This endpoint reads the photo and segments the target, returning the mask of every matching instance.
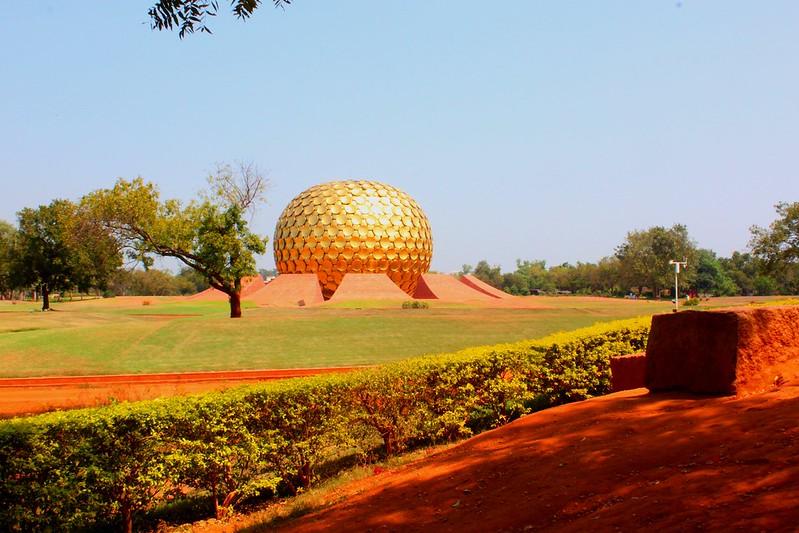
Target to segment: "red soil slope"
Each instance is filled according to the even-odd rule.
[[[284,525],[290,531],[521,531],[708,530],[795,531],[799,521],[799,385],[791,383],[778,391],[744,398],[707,398],[675,393],[649,394],[641,388],[539,412],[394,471],[378,475],[347,487],[345,502]]]
[[[261,305],[265,305],[281,307],[290,307],[316,305],[323,303],[324,301],[316,273],[308,274],[282,274],[251,295],[247,299]]]
[[[498,289],[469,274],[460,277],[460,281],[464,284],[472,288],[495,298],[508,299],[515,298],[514,296]]]
[[[187,300],[188,299],[200,301],[227,301],[228,297],[225,293],[213,288],[209,288],[194,295],[188,296]]]
[[[242,299],[249,299],[248,297],[261,289],[265,286],[265,282],[260,274],[256,276],[242,278],[242,291],[241,295]],[[209,288],[196,294],[189,296],[188,299],[203,301],[228,301],[228,295],[214,288]]]
[[[385,274],[368,274],[348,273],[344,275],[341,283],[329,301],[335,302],[353,300],[410,300],[410,296],[401,289]]]
[[[414,297],[422,299],[436,299],[453,302],[487,301],[496,299],[461,282],[452,275],[427,273],[421,276]]]

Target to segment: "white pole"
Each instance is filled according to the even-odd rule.
[[[670,260],[668,263],[674,265],[675,269],[675,300],[674,298],[675,306],[672,312],[678,312],[679,306],[678,276],[680,271],[680,266],[687,267],[687,261],[684,259],[681,263],[681,261]]]

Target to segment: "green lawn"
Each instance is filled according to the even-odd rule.
[[[300,309],[247,308],[241,320],[228,319],[226,303],[181,301],[153,298],[149,305],[118,300],[102,300],[57,304],[51,313],[39,313],[33,304],[3,305],[0,309],[0,377],[81,374],[137,373],[177,371],[314,367],[375,364],[420,354],[450,351],[473,346],[539,337],[557,331],[574,329],[603,321],[668,311],[669,303],[634,302],[619,300],[566,297],[545,299],[549,309],[492,309],[445,306],[422,310],[317,307]]]

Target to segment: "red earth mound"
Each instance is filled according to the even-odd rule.
[[[454,302],[483,301],[490,301],[494,298],[461,282],[452,275],[428,273],[421,276],[414,297],[422,299],[437,299]]]
[[[486,283],[472,275],[467,274],[461,277],[459,281],[472,288],[495,298],[507,299],[514,298],[514,296],[504,292]]]
[[[677,390],[709,394],[747,394],[767,390],[781,382],[799,377],[799,307],[767,307],[709,311],[688,311],[680,313],[654,316],[646,353],[646,386],[653,390]]]
[[[410,296],[401,289],[385,274],[371,274],[347,273],[329,301],[336,302],[358,300],[411,300]]]
[[[401,468],[376,475],[342,489],[345,502],[283,525],[287,531],[533,531],[698,530],[795,531],[799,520],[799,386],[789,383],[782,390],[743,398],[708,398],[676,393],[649,394],[642,388],[542,411]]]
[[[241,295],[242,299],[246,298],[265,287],[265,282],[261,275],[256,276],[246,277],[242,278],[242,290]],[[212,287],[188,297],[190,299],[200,301],[228,301],[228,295]]]
[[[282,307],[291,307],[317,305],[324,302],[317,275],[313,273],[307,274],[282,274],[278,276],[261,289],[249,296],[248,300],[252,301],[259,305],[264,305]]]

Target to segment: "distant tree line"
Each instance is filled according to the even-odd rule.
[[[42,206],[37,209],[24,209],[19,214],[19,229],[4,221],[0,221],[0,299],[20,298],[27,294],[41,299],[48,308],[51,293],[92,293],[99,296],[138,296],[143,295],[162,296],[194,294],[210,287],[205,278],[195,270],[184,266],[177,275],[169,271],[150,268],[123,268],[122,257],[113,241],[101,233],[92,237],[75,228],[86,226],[73,218],[79,216],[75,204],[62,200],[57,200],[47,206]]]
[[[25,208],[17,213],[17,226],[0,221],[0,298],[12,298],[27,293],[41,298],[43,310],[50,310],[50,294],[75,292],[111,295],[161,295],[194,293],[210,286],[228,295],[231,317],[241,317],[241,298],[242,278],[257,274],[255,256],[266,251],[266,238],[249,231],[248,220],[253,207],[262,201],[267,182],[252,164],[242,164],[236,169],[222,164],[209,178],[211,190],[199,195],[198,199],[184,204],[176,200],[162,200],[155,185],[140,178],[129,181],[119,179],[112,188],[96,190],[82,197],[79,202],[58,199],[37,208]],[[177,275],[151,268],[155,257],[170,257],[184,267]]]
[[[210,287],[203,277],[195,271],[189,268],[182,268],[177,275],[165,270],[153,269],[135,269],[131,270],[120,268],[113,274],[109,280],[104,296],[162,296],[193,295]]]
[[[174,200],[160,200],[156,187],[139,179],[131,181],[119,180],[112,189],[93,191],[78,202],[55,200],[49,204],[19,211],[16,226],[0,220],[0,298],[7,299],[35,291],[46,311],[51,293],[86,292],[107,295],[168,295],[193,294],[211,286],[229,295],[232,317],[240,316],[241,279],[257,273],[254,256],[265,252],[266,239],[249,231],[245,215],[261,197],[266,183],[252,166],[244,165],[236,172],[224,165],[209,179],[214,189],[199,199],[184,205]],[[543,260],[518,260],[514,272],[505,272],[483,260],[474,267],[464,265],[462,273],[472,273],[497,288],[519,295],[560,292],[614,296],[635,295],[659,297],[673,293],[673,269],[668,260],[685,259],[689,265],[679,279],[684,292],[705,296],[799,294],[799,202],[777,204],[777,219],[767,228],[752,226],[749,250],[724,257],[696,245],[682,224],[631,231],[611,255],[593,263],[564,264],[548,267]],[[154,256],[171,257],[184,265],[178,274],[152,269]],[[262,271],[265,278],[276,272]]]
[[[593,263],[566,263],[548,267],[544,260],[518,260],[514,272],[502,272],[500,267],[483,260],[475,266],[463,265],[461,274],[472,274],[495,287],[516,295],[567,293],[612,296],[635,295],[641,297],[673,296],[674,270],[669,260],[687,260],[688,266],[680,275],[681,295],[711,296],[799,294],[799,202],[791,204],[783,203],[776,205],[778,219],[767,228],[752,226],[748,252],[732,252],[731,257],[719,257],[714,251],[698,247],[690,237],[686,226],[678,224],[668,228],[659,226],[629,232],[624,242],[617,246],[613,254]]]

